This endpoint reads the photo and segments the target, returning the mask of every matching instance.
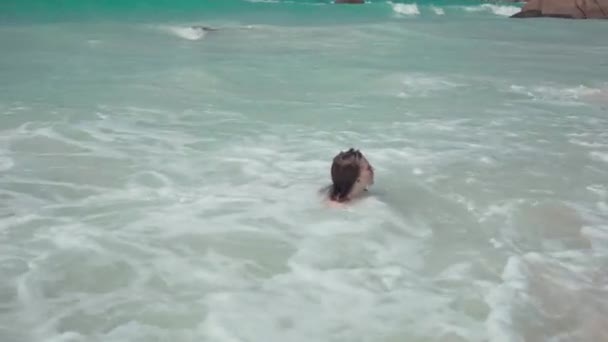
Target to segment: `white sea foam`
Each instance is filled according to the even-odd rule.
[[[589,251],[566,251],[549,254],[539,253],[527,253],[521,256],[510,257],[502,275],[503,283],[489,292],[486,298],[491,311],[486,322],[492,340],[501,341],[525,341],[547,330],[530,322],[526,313],[534,312],[553,327],[550,335],[559,341],[563,335],[576,336],[577,340],[594,340],[599,337],[605,336],[608,332],[602,324],[603,310],[588,305],[597,302],[597,296],[588,297],[580,293],[590,286],[603,295],[608,289],[595,285],[585,285],[597,282],[598,278],[606,279],[599,269],[593,268],[594,262]],[[605,232],[600,229],[585,228],[583,232],[589,239],[597,239],[594,247],[602,251],[605,247]],[[564,327],[559,324],[566,320],[574,326]],[[600,308],[606,305],[606,300],[601,300]],[[555,312],[564,313],[556,317]],[[586,319],[579,319],[582,314]]]
[[[432,75],[418,74],[413,74],[400,75],[401,83],[401,90],[398,94],[398,96],[403,98],[418,97],[425,97],[438,92],[464,86],[465,84],[453,81],[446,78]]]
[[[569,139],[569,142],[572,144],[584,147],[593,148],[595,148],[608,147],[608,144],[601,143],[594,141],[590,142],[579,139],[575,139],[573,138],[574,139]]]
[[[570,103],[573,104],[579,104],[600,92],[599,88],[592,88],[581,85],[575,87],[553,86],[525,86],[513,85],[509,88],[512,92],[528,96],[536,100],[560,102],[566,104]]]
[[[8,170],[14,166],[14,163],[12,159],[8,157],[4,157],[0,155],[0,172]]]
[[[431,8],[436,15],[445,15],[445,10],[442,8],[434,6],[431,6]]]
[[[192,40],[194,41],[203,39],[207,35],[207,31],[203,30],[202,28],[196,27],[169,26],[165,28],[168,32],[180,38],[188,40]]]
[[[592,151],[594,152],[590,152],[590,156],[595,160],[604,162],[608,163],[608,152]]]
[[[586,187],[587,190],[593,193],[603,199],[608,198],[608,190],[606,186],[607,185],[595,184],[594,185],[590,185]]]
[[[519,12],[521,8],[514,6],[501,5],[487,4],[483,4],[478,6],[468,6],[463,8],[469,12],[490,12],[497,15],[502,16],[511,16]]]
[[[421,14],[418,7],[416,3],[411,4],[395,3],[397,4],[391,4],[394,12],[400,15],[413,16]]]
[[[583,227],[580,234],[587,238],[595,251],[600,255],[604,255],[606,250],[608,250],[608,226],[602,225],[598,226],[587,226]]]
[[[521,259],[517,257],[510,257],[507,262],[502,274],[503,283],[499,285],[486,295],[486,302],[490,308],[490,312],[486,320],[486,327],[488,330],[491,341],[524,341],[515,328],[512,316],[513,307],[519,294],[526,291],[527,285],[526,280],[521,269]]]
[[[604,86],[601,88],[597,89],[597,91],[589,92],[582,95],[582,98],[590,102],[591,103],[597,103],[603,105],[608,105],[608,87]]]
[[[184,44],[183,38],[158,23],[146,30],[130,29],[134,24],[71,25],[9,25],[1,29],[5,84],[0,86],[0,333],[8,341],[461,341],[607,341],[608,282],[605,261],[608,250],[605,107],[581,104],[597,85],[583,82],[600,77],[591,70],[568,67],[582,50],[587,64],[600,65],[606,57],[594,38],[604,36],[593,27],[586,27],[587,36],[555,58],[554,31],[509,29],[491,37],[501,40],[479,39],[479,32],[498,32],[501,20],[480,21],[469,27],[459,20],[427,25],[437,15],[430,13],[407,24],[398,21],[340,22],[351,34],[312,15],[305,25],[272,25],[260,16],[255,30],[240,30],[207,44]],[[362,150],[376,169],[376,183],[365,198],[341,208],[329,208],[319,190],[330,183],[332,157],[351,146]],[[230,15],[234,22],[215,20],[224,27],[238,27],[254,18]],[[102,39],[94,54],[79,51],[90,37]],[[472,46],[489,51],[498,58],[472,58]],[[22,44],[11,29],[40,44]],[[510,71],[497,73],[505,59],[513,63]],[[577,107],[555,105],[573,102]]]

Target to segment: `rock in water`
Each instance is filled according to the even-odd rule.
[[[520,12],[512,16],[514,18],[547,17],[579,19],[608,19],[608,0],[529,0],[524,6]]]
[[[525,10],[521,9],[523,10],[511,16],[513,18],[528,18],[541,17],[543,16],[541,11],[539,10],[533,9],[535,10]]]
[[[196,26],[191,26],[192,29],[199,30],[205,32],[209,32],[216,31],[219,29],[212,28],[207,26],[195,25]]]

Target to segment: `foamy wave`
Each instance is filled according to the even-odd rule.
[[[594,141],[593,142],[589,142],[578,139],[571,139],[568,141],[572,144],[584,147],[593,148],[599,148],[603,147],[608,146],[608,145]]]
[[[586,226],[581,229],[581,235],[585,237],[591,244],[593,249],[600,252],[608,249],[608,226],[600,226],[594,227],[590,226]]]
[[[0,157],[0,171],[5,171],[10,169],[14,166],[14,162],[10,158]]]
[[[415,4],[404,4],[398,3],[400,4],[391,4],[394,12],[400,15],[406,15],[410,16],[419,15],[420,13],[418,6],[414,3]]]
[[[601,89],[594,89],[594,91],[590,93],[584,94],[581,96],[586,100],[593,102],[603,104],[608,104],[608,87]]]
[[[188,40],[193,40],[193,41],[202,39],[206,36],[207,32],[201,28],[195,27],[188,27],[172,26],[165,29],[170,33],[178,37]]]
[[[401,80],[402,90],[397,96],[402,98],[417,97],[424,97],[432,93],[439,91],[464,86],[461,84],[449,81],[443,78],[418,74],[414,74],[412,75],[407,75]]]
[[[601,152],[595,151],[590,153],[591,157],[595,160],[604,162],[608,163],[608,152]]]
[[[486,297],[486,302],[491,309],[486,321],[486,326],[491,337],[491,340],[502,341],[520,341],[522,337],[518,335],[513,328],[514,323],[512,317],[513,306],[519,293],[525,292],[527,287],[526,280],[521,269],[521,258],[513,256],[508,259],[502,274],[503,283],[498,286],[490,292]]]
[[[536,100],[552,100],[560,102],[577,102],[580,100],[585,100],[600,93],[600,89],[595,88],[591,88],[581,85],[577,87],[564,87],[542,86],[529,87],[514,85],[510,86],[511,91],[518,94],[526,95]]]
[[[469,12],[490,12],[497,15],[504,16],[511,16],[519,12],[521,8],[514,6],[497,5],[491,4],[485,4],[478,6],[468,6],[463,8]]]
[[[599,198],[604,199],[608,197],[608,189],[606,186],[599,184],[594,184],[596,185],[591,185],[586,187],[587,190],[594,194],[598,196]]]
[[[444,15],[445,13],[444,9],[438,7],[432,6],[431,7],[431,8],[435,14],[440,15]]]

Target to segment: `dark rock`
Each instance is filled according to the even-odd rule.
[[[541,17],[543,16],[541,11],[539,10],[528,10],[526,11],[522,10],[522,11],[515,14],[510,17],[515,18],[524,18]]]
[[[608,19],[608,0],[529,0],[523,7],[520,12],[512,16],[514,18],[549,17],[558,18],[581,19]]]
[[[213,28],[206,26],[194,25],[196,26],[190,26],[194,29],[201,30],[207,32],[217,31],[218,29]]]

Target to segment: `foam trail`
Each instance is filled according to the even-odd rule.
[[[175,26],[171,27],[166,27],[167,31],[176,36],[185,39],[194,41],[203,39],[206,36],[207,32],[201,28],[197,27],[186,27]]]
[[[485,4],[478,6],[473,6],[465,7],[465,10],[469,12],[490,12],[496,15],[503,16],[511,16],[519,12],[521,8],[514,6],[505,6],[490,4]]]
[[[404,4],[398,3],[400,4],[392,4],[393,9],[397,14],[402,15],[406,15],[410,16],[419,15],[420,13],[418,6],[414,3],[415,4]]]
[[[11,169],[14,165],[14,164],[13,160],[7,157],[0,157],[0,171],[5,171]]]
[[[595,151],[590,153],[591,157],[596,160],[601,161],[608,163],[608,153],[607,153]]]
[[[528,96],[536,100],[546,100],[560,102],[583,102],[584,100],[593,99],[602,93],[600,89],[588,87],[582,85],[575,87],[561,87],[544,85],[540,86],[528,87],[516,85],[511,85],[510,90],[511,92]]]
[[[445,11],[441,8],[433,6],[431,6],[431,8],[435,14],[440,15],[444,15],[445,13]]]

